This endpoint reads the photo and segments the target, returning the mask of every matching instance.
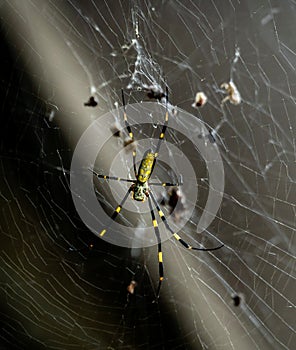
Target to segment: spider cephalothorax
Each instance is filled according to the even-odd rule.
[[[147,182],[143,183],[144,184],[137,182],[133,185],[132,192],[133,190],[133,199],[137,201],[141,201],[143,202],[147,198],[149,194],[149,190]]]

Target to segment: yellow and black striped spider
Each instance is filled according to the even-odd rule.
[[[186,242],[175,232],[171,229],[165,216],[158,204],[155,196],[150,186],[178,186],[182,185],[181,181],[178,183],[160,183],[148,182],[151,176],[156,163],[162,141],[164,139],[167,128],[169,116],[168,105],[168,90],[166,87],[166,93],[165,97],[166,101],[166,108],[165,119],[156,148],[154,152],[150,149],[146,151],[138,169],[136,166],[136,150],[133,151],[133,166],[135,177],[135,179],[125,179],[113,176],[109,176],[96,173],[94,170],[90,169],[95,176],[100,179],[120,181],[132,183],[122,201],[116,208],[110,218],[109,224],[101,230],[100,235],[101,237],[105,235],[115,219],[120,212],[130,193],[132,192],[132,199],[138,201],[142,202],[148,199],[152,222],[157,240],[158,244],[159,281],[158,287],[156,295],[158,299],[162,281],[164,277],[163,270],[163,259],[161,245],[160,233],[152,204],[153,201],[160,218],[163,222],[166,228],[173,236],[180,243],[187,249],[203,251],[211,251],[219,249],[224,246],[223,244],[213,248],[200,248],[191,246]],[[134,141],[134,136],[127,118],[124,94],[122,89],[122,97],[124,112],[123,114],[125,126],[132,141]]]

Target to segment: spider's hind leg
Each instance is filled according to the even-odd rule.
[[[183,240],[177,233],[173,231],[169,225],[167,220],[165,216],[159,206],[152,191],[150,191],[150,193],[152,200],[156,207],[159,215],[166,227],[172,234],[174,238],[178,241],[187,249],[203,251],[212,251],[217,250],[223,247],[225,245],[223,244],[222,244],[213,248],[201,248],[192,246]]]
[[[161,286],[162,282],[164,278],[163,265],[163,258],[161,244],[160,233],[157,221],[155,217],[154,211],[152,206],[152,202],[149,196],[148,198],[149,205],[151,216],[152,222],[154,229],[155,234],[157,239],[158,249],[158,254],[159,274],[159,281],[157,290],[156,295],[156,299],[160,298],[159,297]]]
[[[105,235],[108,230],[112,225],[115,219],[120,212],[130,193],[133,189],[134,185],[132,185],[128,190],[125,195],[123,199],[120,203],[116,208],[110,218],[110,220],[106,227],[104,229],[103,228],[99,234],[102,238]]]

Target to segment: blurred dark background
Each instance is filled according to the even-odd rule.
[[[291,1],[281,3],[273,1],[208,2],[174,1],[112,2],[79,1],[2,1],[0,5],[1,25],[1,249],[0,257],[1,317],[0,337],[1,349],[265,349],[292,349],[295,341],[295,169],[295,42],[292,35],[295,24],[295,4]],[[134,250],[111,245],[93,235],[82,223],[74,207],[69,186],[69,171],[75,146],[87,126],[95,119],[114,108],[114,102],[120,102],[120,89],[131,83],[136,87],[156,81],[163,87],[166,80],[170,90],[171,103],[195,115],[216,132],[216,138],[225,166],[225,193],[221,208],[209,231],[225,243],[223,250],[213,254],[189,252],[168,240],[163,246],[166,277],[159,303],[153,303],[157,281],[157,262],[156,247]],[[220,104],[224,96],[219,84],[234,80],[243,99],[240,105]],[[205,91],[210,101],[201,109],[192,109],[195,93],[200,90]],[[94,109],[83,106],[91,94],[97,95],[99,103]],[[140,32],[141,50],[125,49]],[[198,244],[204,235],[192,236],[190,224],[186,231],[187,237]],[[135,293],[130,295],[126,289],[132,280],[138,281]],[[131,79],[135,69],[139,69],[138,80]],[[138,94],[129,96],[128,102],[136,102]],[[236,52],[240,53],[237,63],[233,62]],[[94,249],[88,250],[88,244],[94,244]],[[136,58],[140,58],[139,66],[135,66]]]

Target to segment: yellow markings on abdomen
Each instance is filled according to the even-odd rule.
[[[158,254],[158,258],[159,262],[163,262],[163,259],[162,252],[159,252]]]
[[[155,158],[155,154],[153,153],[147,153],[147,155],[143,159],[140,166],[139,171],[138,182],[139,180],[142,184],[143,183],[147,182],[150,177],[151,173]]]
[[[156,227],[158,226],[158,224],[156,220],[154,218],[153,222],[153,226]]]
[[[121,206],[119,206],[114,210],[118,213],[121,211]]]

